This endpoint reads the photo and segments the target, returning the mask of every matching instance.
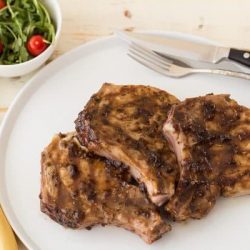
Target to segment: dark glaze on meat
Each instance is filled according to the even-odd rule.
[[[80,145],[74,133],[56,135],[48,146],[43,152],[41,162],[42,166],[41,193],[40,197],[41,201],[41,210],[61,225],[75,229],[80,228],[85,228],[89,229],[93,226],[99,224],[103,225],[110,224],[125,228],[141,236],[147,243],[151,243],[159,238],[163,234],[171,229],[161,218],[154,205],[146,198],[145,194],[141,192],[139,187],[133,185],[131,176],[128,171],[127,167],[119,163],[105,159],[90,153]]]
[[[180,178],[175,195],[166,206],[167,211],[177,220],[185,220],[189,218],[200,218],[208,213],[214,205],[217,197],[221,194],[227,196],[241,195],[250,193],[250,110],[245,107],[239,105],[227,95],[207,95],[207,96],[189,99],[174,107],[171,111],[167,121],[164,126],[164,133],[177,155],[180,166]]]
[[[178,177],[178,166],[175,155],[171,151],[168,144],[163,135],[162,130],[163,124],[168,113],[172,105],[179,102],[175,97],[164,91],[151,87],[139,85],[120,85],[104,84],[97,94],[93,96],[84,109],[79,115],[76,121],[76,128],[80,142],[89,149],[99,155],[122,162],[130,167],[130,172],[139,182],[144,184],[151,200],[157,205],[161,205],[173,195],[175,190],[175,182]]]

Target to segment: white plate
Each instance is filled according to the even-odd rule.
[[[190,221],[184,224],[174,224],[173,230],[151,246],[147,245],[137,236],[120,228],[110,227],[95,227],[91,231],[83,230],[76,231],[65,229],[40,212],[38,195],[40,191],[40,154],[44,147],[49,143],[52,136],[59,131],[66,132],[74,129],[74,121],[77,115],[92,94],[98,90],[103,82],[149,84],[166,90],[180,98],[195,96],[211,93],[231,93],[234,98],[244,105],[250,106],[250,81],[209,75],[196,75],[181,79],[173,79],[162,76],[138,64],[126,56],[126,45],[114,37],[101,40],[85,45],[63,56],[40,71],[25,87],[14,102],[2,126],[0,137],[0,201],[11,224],[18,235],[30,249],[73,250],[79,249],[96,250],[159,249],[183,250],[238,249],[249,249],[250,221],[250,197],[233,198],[220,200],[215,208],[207,217],[199,221]],[[193,37],[189,39],[198,39]]]

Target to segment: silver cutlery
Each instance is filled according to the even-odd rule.
[[[178,78],[186,76],[191,74],[198,73],[202,73],[215,74],[233,77],[236,77],[245,79],[250,80],[250,74],[232,71],[219,69],[209,69],[193,68],[186,66],[181,66],[175,62],[175,61],[162,56],[155,52],[151,50],[134,43],[130,44],[128,55],[136,61],[145,66],[153,70],[166,76]]]
[[[120,31],[116,33],[119,37],[129,42],[133,42],[151,50],[163,54],[178,57],[194,60],[196,61],[213,63],[215,64],[223,60],[226,60],[234,62],[250,67],[250,51],[218,46],[202,43],[197,41],[193,41],[185,39],[179,37],[163,36],[156,35],[131,32]]]

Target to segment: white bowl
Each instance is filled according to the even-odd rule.
[[[62,17],[61,10],[59,5],[58,0],[41,0],[45,5],[49,12],[55,24],[56,32],[55,39],[53,43],[42,53],[38,56],[26,62],[17,64],[9,65],[0,65],[0,77],[15,77],[24,75],[29,73],[33,71],[38,68],[48,60],[54,51],[60,36],[61,32],[62,21]]]

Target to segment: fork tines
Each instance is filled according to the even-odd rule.
[[[153,70],[165,75],[169,75],[169,69],[172,63],[173,62],[169,60],[165,58],[164,58],[153,51],[150,50],[141,46],[141,45],[133,43],[132,42],[129,48],[128,56],[147,67]]]

